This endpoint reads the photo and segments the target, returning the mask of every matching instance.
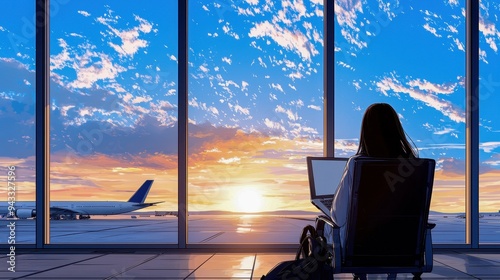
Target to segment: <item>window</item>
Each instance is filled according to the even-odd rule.
[[[296,243],[296,233],[307,223],[313,221],[318,212],[310,203],[305,157],[309,155],[322,155],[323,121],[323,10],[322,1],[300,1],[288,2],[266,1],[189,1],[189,96],[188,177],[189,211],[189,243]],[[268,231],[278,215],[283,217],[278,230]]]
[[[359,141],[360,125],[365,110],[370,104],[380,102],[391,104],[398,113],[403,127],[418,148],[420,157],[434,158],[437,162],[430,220],[439,224],[433,232],[433,241],[437,243],[465,243],[465,223],[463,218],[465,211],[465,85],[465,34],[464,1],[423,2],[419,1],[382,1],[352,4],[336,0],[335,9],[335,156],[350,156],[356,153]]]
[[[0,19],[0,74],[0,125],[2,132],[0,136],[0,169],[2,173],[2,183],[0,204],[1,214],[0,225],[3,229],[0,234],[0,243],[9,244],[24,244],[35,243],[35,220],[30,218],[34,215],[35,187],[35,38],[34,21],[35,7],[33,1],[3,1]],[[15,207],[9,210],[8,206]]]
[[[500,81],[498,74],[498,69],[500,65],[500,57],[498,53],[498,46],[500,42],[500,23],[498,18],[500,14],[500,5],[494,1],[482,1],[480,13],[480,59],[479,63],[480,75],[479,101],[480,127],[480,145],[479,149],[480,157],[480,175],[479,179],[480,187],[480,217],[479,221],[480,229],[480,243],[500,243],[500,237],[498,234],[500,227],[498,220],[500,216],[500,152],[499,148],[500,144],[500,114],[498,110],[498,104],[500,104]]]
[[[177,1],[149,1],[139,4],[135,1],[107,1],[103,2],[69,1],[51,14],[50,68],[51,134],[50,168],[51,190],[51,243],[177,243],[177,13]],[[153,181],[149,191],[139,188],[142,184],[146,187]],[[81,219],[74,222],[65,219]],[[86,221],[90,216],[93,221]]]
[[[335,125],[335,156],[348,157],[357,151],[360,124],[365,108],[375,102],[387,102],[394,106],[406,131],[419,149],[421,157],[435,158],[437,163],[431,218],[438,226],[433,232],[434,242],[459,244],[465,242],[465,142],[465,0],[446,0],[429,3],[420,1],[332,2],[335,7],[335,46],[328,50],[335,54],[334,90],[335,116],[323,123],[323,1],[272,1],[216,0],[212,2],[192,0],[189,4],[188,77],[189,100],[188,157],[189,243],[296,243],[296,231],[312,221],[318,212],[309,202],[305,156],[324,154],[323,125]],[[178,53],[186,50],[178,50],[178,1],[147,0],[138,5],[136,1],[54,1],[50,2],[50,193],[53,209],[51,224],[51,243],[177,243],[178,146]],[[35,244],[35,222],[32,206],[21,207],[21,202],[35,204],[35,92],[35,54],[35,24],[35,0],[3,1],[0,22],[0,126],[9,130],[1,134],[0,157],[2,173],[15,178],[15,195],[20,219],[10,219],[2,212],[1,226],[16,222],[16,243]],[[480,1],[480,50],[479,61],[480,71],[480,168],[480,243],[498,243],[498,161],[498,88],[498,4],[494,1]],[[76,209],[115,209],[127,204],[99,204],[104,201],[126,202],[148,180],[154,181],[145,203],[161,202],[136,211],[104,216],[80,212]],[[280,219],[281,231],[270,233],[261,229],[276,225],[276,219]],[[9,190],[7,185],[0,193],[7,204]],[[8,243],[8,232],[3,232],[0,243]],[[61,221],[74,218],[84,218],[80,221]],[[85,220],[90,214],[93,224]]]

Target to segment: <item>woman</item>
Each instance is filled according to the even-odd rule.
[[[383,103],[376,103],[371,105],[366,110],[362,122],[359,147],[357,153],[352,157],[348,161],[342,178],[335,194],[331,211],[331,217],[333,222],[341,228],[340,233],[342,248],[344,247],[345,226],[349,209],[351,194],[351,188],[353,180],[354,159],[359,157],[404,158],[417,158],[417,150],[409,142],[403,129],[396,112],[389,104]]]

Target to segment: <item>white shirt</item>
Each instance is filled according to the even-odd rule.
[[[347,163],[341,180],[335,194],[333,199],[332,208],[330,212],[332,220],[336,225],[340,227],[340,237],[342,249],[346,248],[345,247],[345,238],[346,222],[348,218],[348,214],[350,206],[352,187],[354,171],[354,159],[361,157],[358,155],[350,157]]]

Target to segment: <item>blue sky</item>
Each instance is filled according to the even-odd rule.
[[[189,104],[191,181],[193,189],[206,194],[216,190],[203,185],[211,171],[231,165],[250,166],[271,164],[272,174],[289,174],[291,181],[303,175],[303,156],[321,153],[323,133],[323,6],[320,0],[234,0],[189,1]],[[128,0],[97,2],[69,1],[62,3],[55,1],[51,20],[50,47],[51,59],[51,150],[54,167],[54,190],[60,190],[67,181],[79,187],[97,187],[154,173],[159,176],[164,168],[170,179],[164,179],[175,193],[175,158],[177,154],[177,1],[152,1],[140,2]],[[408,134],[420,150],[420,155],[437,159],[439,171],[444,174],[438,185],[449,191],[450,200],[463,191],[465,139],[465,22],[464,1],[448,0],[427,2],[417,1],[385,1],[333,0],[336,9],[335,32],[335,71],[335,82],[336,100],[335,115],[336,155],[351,156],[356,150],[362,113],[372,102],[387,102],[394,106]],[[0,155],[6,162],[17,157],[33,164],[34,144],[34,35],[30,33],[33,11],[30,1],[16,2],[11,1],[0,21],[0,69],[3,75],[0,85],[0,110],[2,127],[16,126],[12,133],[3,135]],[[481,122],[481,172],[491,174],[500,170],[500,116],[496,108],[500,101],[500,78],[498,74],[500,34],[500,5],[493,1],[482,1],[480,30]],[[127,179],[113,179],[107,175],[98,180],[90,175],[70,174],[61,164],[70,160],[95,164],[97,157],[102,170],[129,170]],[[500,194],[500,182],[489,178],[484,183],[493,202]],[[224,184],[224,175],[209,178]],[[133,165],[148,168],[148,172],[132,169]],[[298,184],[296,195],[305,195]],[[239,177],[232,174],[230,181],[236,183]],[[253,177],[267,178],[256,171]],[[443,199],[441,207],[450,201]],[[492,202],[491,207],[500,207]]]
[[[289,138],[302,137],[314,138],[322,137],[322,59],[323,15],[321,1],[313,1],[304,5],[297,5],[286,2],[281,3],[252,1],[236,1],[234,7],[230,7],[228,0],[210,3],[206,1],[191,1],[189,14],[190,67],[190,118],[197,123],[207,121],[219,126],[237,126],[248,132],[255,131],[264,132]]]
[[[465,18],[464,1],[435,1],[431,3],[418,1],[380,1],[361,6],[361,1],[337,1],[336,12],[341,15],[336,22],[336,82],[336,93],[341,96],[337,108],[338,116],[355,114],[358,121],[364,109],[372,102],[386,102],[392,104],[400,115],[401,120],[408,133],[421,150],[421,155],[441,159],[441,165],[446,164],[446,160],[463,161],[464,157],[465,129]],[[499,86],[493,72],[499,61],[497,46],[499,41],[498,18],[499,8],[498,3],[483,1],[481,7],[482,16],[480,25],[481,51],[481,84],[490,86],[481,88],[484,97],[481,103],[481,157],[485,169],[498,168],[498,113],[494,108],[494,104],[498,104],[499,98],[494,92]],[[358,138],[357,131],[347,128],[350,124],[337,117],[338,138]],[[459,172],[451,165],[443,168]],[[463,169],[463,163],[457,166]]]

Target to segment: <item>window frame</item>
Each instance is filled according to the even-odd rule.
[[[268,251],[274,252],[278,249],[296,249],[296,244],[245,244],[241,243],[223,244],[189,244],[187,239],[188,229],[187,146],[188,132],[187,128],[188,104],[188,67],[187,63],[188,45],[188,0],[178,0],[178,45],[179,49],[178,84],[178,104],[179,108],[178,125],[178,244],[50,244],[49,193],[49,149],[50,91],[49,87],[50,71],[49,35],[50,31],[50,0],[34,0],[36,7],[36,153],[36,210],[38,214],[36,218],[36,244],[18,246],[24,248],[50,249],[61,248],[83,249],[96,248],[142,248],[217,249],[238,249]],[[434,248],[500,248],[500,244],[479,244],[479,97],[479,0],[466,0],[466,16],[467,20],[466,35],[466,149],[466,191],[464,195],[466,199],[466,244],[435,244]],[[335,99],[334,86],[335,80],[328,77],[334,77],[334,4],[328,0],[324,0],[324,125],[324,156],[334,156],[334,109]]]

